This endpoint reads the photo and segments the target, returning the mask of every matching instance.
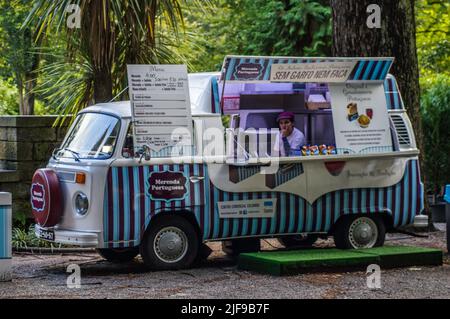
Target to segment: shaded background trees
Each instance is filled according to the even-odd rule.
[[[337,0],[331,0],[333,16],[333,55],[338,56],[356,56],[367,57],[386,56],[396,58],[390,72],[396,77],[406,109],[415,129],[417,143],[419,148],[423,150],[422,132],[420,114],[420,99],[419,72],[416,47],[415,30],[414,0],[401,0],[397,1],[383,0],[349,0],[345,1]],[[367,23],[368,16],[367,7],[372,4],[378,4],[381,10],[380,20],[381,24],[380,28],[368,28]]]
[[[187,12],[186,17],[186,24],[188,29],[197,30],[199,35],[196,42],[201,48],[192,62],[194,67],[200,71],[220,70],[225,54],[300,56],[329,56],[331,52],[331,9],[327,0],[219,0],[214,2],[215,6],[213,12],[207,15],[197,11]]]
[[[22,28],[22,25],[29,12],[29,8],[28,1],[24,0],[9,1],[0,0],[0,41],[2,44],[0,47],[0,76],[7,87],[14,87],[17,95],[17,99],[16,103],[7,99],[7,103],[0,101],[0,109],[3,109],[5,113],[16,113],[14,105],[21,114],[29,115],[34,113],[35,101],[35,95],[33,90],[36,85],[37,70],[39,66],[40,56],[38,52],[39,42],[35,42],[35,29],[31,27]],[[13,105],[8,105],[8,101]]]
[[[417,144],[420,151],[422,179],[431,193],[438,193],[443,185],[449,182],[450,164],[450,132],[446,123],[450,113],[448,77],[449,55],[448,36],[449,38],[448,2],[440,1],[417,1],[417,8],[414,0],[391,1],[387,0],[331,0],[333,20],[333,55],[338,56],[393,56],[395,60],[390,72],[396,77],[407,112],[414,128]],[[380,28],[368,28],[367,23],[367,7],[372,4],[378,4],[381,10]],[[416,25],[416,9],[421,10],[418,16],[419,26]],[[416,40],[419,44],[420,57],[418,60]],[[419,73],[419,59],[422,67]],[[426,207],[428,211],[428,201],[425,200]],[[425,125],[425,133],[421,126]],[[423,96],[421,105],[421,92]],[[430,184],[427,178],[431,178]],[[422,93],[420,86],[422,82]]]
[[[431,194],[442,194],[444,185],[450,183],[450,131],[448,123],[450,116],[450,2],[433,0],[416,1],[416,35],[420,75],[421,99],[421,112],[423,127],[424,152],[425,163],[424,168],[428,178],[427,188]]]
[[[43,67],[41,71],[44,81],[36,90],[40,94],[52,100],[53,106],[62,114],[73,114],[90,104],[109,101],[126,87],[126,65],[138,63],[169,63],[184,62],[183,56],[177,53],[179,27],[183,22],[183,7],[187,2],[183,0],[167,0],[163,1],[149,0],[88,0],[84,1],[62,0],[53,1],[35,0],[25,23],[25,28],[32,27],[38,30],[35,40],[40,41],[56,32],[62,36],[66,45],[64,57],[54,55],[55,61]],[[67,13],[66,8],[75,3],[79,4],[80,28],[66,28]],[[201,8],[205,1],[189,0],[191,8]],[[45,51],[50,48],[41,48]],[[165,35],[170,32],[172,36]]]
[[[446,121],[449,117],[450,16],[450,3],[443,0],[402,0],[398,1],[378,0],[218,0],[211,1],[189,0],[59,0],[55,1],[35,0],[0,0],[0,114],[36,113],[71,114],[92,103],[109,100],[126,88],[126,63],[186,63],[190,71],[219,71],[225,54],[316,56],[328,56],[334,54],[344,56],[396,56],[392,72],[396,75],[425,160],[424,171],[430,178],[429,189],[437,193],[442,185],[449,182],[450,170],[450,137]],[[68,29],[65,24],[68,15],[65,11],[67,5],[77,3],[81,6],[81,29]],[[382,29],[367,29],[367,4],[378,3],[381,8]],[[126,91],[118,98],[127,99]],[[423,136],[419,128],[424,125]]]

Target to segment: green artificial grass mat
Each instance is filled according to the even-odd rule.
[[[333,248],[319,248],[300,250],[268,251],[253,253],[245,253],[239,255],[238,264],[238,268],[248,270],[275,275],[285,275],[311,271],[324,271],[336,268],[350,268],[365,267],[371,264],[376,264],[383,268],[399,267],[417,265],[442,265],[443,252],[439,249],[404,246],[385,246],[370,249],[350,250],[341,250]]]
[[[368,249],[354,250],[355,253],[360,252],[366,254],[377,254],[380,258],[380,267],[385,268],[425,265],[442,265],[443,261],[443,253],[440,249],[420,247],[410,246],[384,246]]]
[[[356,254],[347,250],[329,249],[310,249],[306,250],[302,250],[276,251],[253,253],[240,254],[238,264],[238,268],[277,275],[293,274],[307,269],[335,267],[353,268],[358,266],[371,264],[378,262],[378,256],[371,254],[367,254],[360,252]]]

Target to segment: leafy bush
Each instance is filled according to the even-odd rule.
[[[186,11],[186,24],[188,30],[195,30],[197,37],[197,41],[192,41],[203,50],[191,49],[196,56],[192,60],[195,71],[203,71],[220,70],[225,55],[230,54],[242,55],[295,56],[331,56],[332,38],[331,10],[328,1],[322,0],[218,0],[212,2],[216,8],[211,11]]]
[[[0,80],[0,115],[17,115],[19,110],[18,95],[17,89],[11,84],[6,81]]]
[[[12,247],[18,249],[18,248],[41,247],[45,247],[50,248],[55,246],[53,243],[42,240],[36,237],[34,231],[34,225],[30,225],[28,229],[18,228],[13,228],[12,233]],[[57,244],[58,249],[62,245]]]
[[[438,75],[429,87],[424,88],[421,101],[422,107],[421,107],[425,149],[424,155],[425,161],[425,168],[428,178],[428,184],[432,193],[439,193],[441,187],[446,184],[450,184],[450,132],[449,128],[450,112],[450,77],[445,75]]]

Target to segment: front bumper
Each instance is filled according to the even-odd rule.
[[[99,233],[91,232],[84,232],[68,230],[58,229],[50,229],[42,227],[36,224],[35,227],[35,236],[43,240],[64,244],[73,245],[84,247],[98,247],[99,243]],[[47,235],[44,238],[43,233],[53,232],[55,238],[49,239]]]

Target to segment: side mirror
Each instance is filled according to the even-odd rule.
[[[147,161],[149,161],[151,158],[150,148],[148,146],[144,145],[138,152],[138,153],[140,156],[139,163],[141,163],[143,158]]]

